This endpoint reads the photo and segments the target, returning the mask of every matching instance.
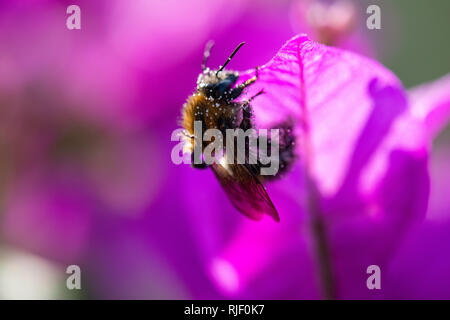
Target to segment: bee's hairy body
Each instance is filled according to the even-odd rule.
[[[217,129],[222,133],[222,137],[226,136],[227,129],[241,129],[245,131],[252,128],[252,109],[249,102],[262,93],[262,91],[245,101],[237,101],[246,87],[254,83],[258,78],[258,68],[255,76],[240,84],[236,84],[239,77],[237,72],[223,69],[243,44],[242,42],[234,51],[223,65],[217,70],[212,70],[206,67],[206,62],[209,56],[212,45],[208,44],[205,51],[202,67],[203,71],[198,78],[195,93],[188,98],[182,109],[182,119],[181,123],[185,130],[191,155],[194,156],[195,141],[202,141],[202,152],[211,141],[204,141],[203,136],[207,129]],[[209,165],[232,203],[239,211],[252,219],[257,220],[261,219],[264,214],[270,215],[274,220],[279,221],[279,215],[261,182],[263,178],[260,174],[261,162],[255,164],[246,163],[242,164],[235,163],[223,165],[217,162]],[[279,144],[280,157],[279,161],[281,170],[277,174],[286,169],[293,160],[293,152],[294,138],[290,133],[291,124],[285,123],[279,126],[281,140]],[[200,121],[202,125],[202,133],[196,132],[195,122]],[[193,166],[197,168],[207,168],[206,162],[199,164],[194,161]],[[245,155],[250,151],[249,146],[246,141]],[[201,133],[201,137],[196,136]]]
[[[224,137],[227,129],[235,129],[240,128],[244,130],[251,128],[250,107],[248,102],[238,102],[233,100],[239,97],[245,87],[256,80],[256,77],[233,89],[233,87],[239,77],[237,72],[227,71],[223,71],[221,75],[217,77],[215,75],[217,71],[206,69],[199,77],[196,92],[188,98],[186,102],[183,106],[182,115],[182,124],[191,140],[191,153],[193,150],[195,141],[194,136],[195,133],[194,126],[195,121],[201,121],[203,133],[209,129],[219,129]],[[206,146],[208,142],[203,142],[202,151]],[[214,74],[213,78],[210,76]]]
[[[240,103],[230,102],[220,102],[212,101],[202,93],[196,93],[189,97],[183,108],[183,125],[192,140],[192,147],[193,149],[194,135],[194,121],[201,121],[203,130],[214,129],[219,129],[224,135],[226,130],[227,129],[233,129],[239,127],[239,109],[241,105]]]

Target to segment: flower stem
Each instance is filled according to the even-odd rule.
[[[332,265],[330,254],[330,250],[328,245],[326,227],[322,211],[320,205],[320,193],[313,178],[311,176],[312,158],[308,122],[304,120],[304,165],[305,163],[304,171],[305,183],[307,192],[306,197],[307,211],[309,215],[310,227],[313,239],[314,250],[318,266],[319,279],[322,289],[322,295],[326,300],[336,299],[335,285],[333,276]],[[304,113],[306,119],[307,112],[305,108]]]
[[[308,210],[310,219],[310,223],[313,239],[314,250],[318,266],[319,277],[321,284],[323,297],[328,300],[336,298],[335,286],[333,277],[332,266],[329,247],[328,244],[325,224],[319,204],[318,191],[313,181],[307,176],[308,194]]]
[[[310,224],[313,237],[314,249],[316,256],[319,272],[319,276],[322,288],[322,294],[325,299],[335,299],[336,297],[329,246],[327,241],[326,228],[322,212],[320,206],[320,200],[319,191],[314,180],[311,175],[312,162],[313,158],[311,144],[309,111],[307,104],[306,88],[304,76],[304,66],[301,58],[300,45],[297,49],[297,54],[299,61],[300,102],[299,102],[302,113],[300,117],[300,123],[303,129],[303,152],[305,168],[304,167],[307,196],[307,208],[310,218]]]

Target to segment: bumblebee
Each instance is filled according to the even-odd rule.
[[[209,129],[217,129],[225,135],[227,129],[238,129],[247,130],[253,128],[251,101],[264,92],[262,91],[245,101],[237,101],[247,87],[255,83],[258,79],[258,68],[256,68],[255,76],[238,85],[239,72],[224,69],[244,43],[240,43],[220,68],[214,71],[206,66],[213,45],[210,41],[205,48],[202,66],[203,72],[199,74],[195,93],[188,98],[182,109],[182,119],[181,123],[185,130],[191,154],[194,155],[194,146],[197,140],[195,134],[194,123],[199,120],[202,124],[202,134]],[[279,214],[261,182],[275,177],[266,176],[261,176],[260,171],[262,164],[238,163],[225,164],[219,161],[208,165],[203,162],[199,164],[193,162],[193,167],[198,168],[210,167],[233,205],[242,213],[251,219],[259,220],[266,214],[272,217],[275,221],[279,222]],[[293,148],[294,140],[292,133],[292,123],[288,122],[279,126],[281,138],[279,152],[280,169],[276,176],[287,169],[294,158]],[[210,142],[205,142],[200,139],[202,152]],[[245,148],[251,148],[247,143]],[[247,150],[246,155],[253,150]]]

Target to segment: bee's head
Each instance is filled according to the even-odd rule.
[[[212,70],[206,67],[206,63],[210,55],[210,51],[213,45],[212,40],[206,44],[202,66],[203,72],[199,76],[197,82],[197,91],[202,93],[209,98],[222,100],[226,100],[230,98],[230,94],[239,76],[237,72],[225,70],[225,68],[233,57],[244,44],[244,42],[240,43],[221,67],[217,70]]]
[[[218,72],[214,70],[207,68],[198,76],[197,85],[197,91],[202,92],[205,96],[217,99],[226,98],[234,86],[239,76],[237,72],[225,70]]]

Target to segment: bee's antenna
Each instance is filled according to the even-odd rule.
[[[214,41],[213,40],[209,40],[211,41],[208,41],[205,47],[203,58],[203,61],[201,66],[202,68],[202,70],[204,70],[206,69],[206,65],[208,60],[210,56],[211,49],[212,49],[214,45]]]
[[[246,42],[241,42],[243,43],[240,43],[228,58],[224,64],[220,67],[216,73],[216,76],[222,71],[231,60],[238,51],[245,43]]]

